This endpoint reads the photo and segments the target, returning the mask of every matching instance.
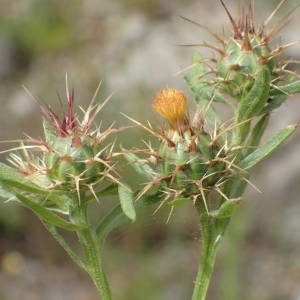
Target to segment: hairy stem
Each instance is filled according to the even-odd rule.
[[[101,258],[101,253],[97,238],[96,233],[91,227],[88,220],[87,213],[87,209],[86,202],[82,201],[84,202],[78,206],[73,217],[75,221],[82,225],[87,225],[81,230],[77,231],[77,235],[80,243],[83,250],[86,268],[87,273],[89,274],[103,300],[111,300],[112,298],[110,289],[105,273],[103,269]]]
[[[200,219],[201,238],[200,261],[196,278],[195,283],[192,300],[205,300],[209,286],[214,267],[217,251],[218,247],[223,236],[226,228],[230,220],[230,218],[217,219],[213,217],[208,215],[202,208],[198,208],[198,211]]]
[[[111,300],[112,298],[111,293],[106,276],[103,269],[99,247],[95,235],[91,233],[90,229],[86,229],[81,231],[78,235],[82,248],[83,248],[86,261],[86,268],[88,273],[92,279],[99,293],[103,298],[103,300]]]

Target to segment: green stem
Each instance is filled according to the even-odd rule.
[[[96,228],[96,234],[98,239],[100,243],[100,245],[102,245],[108,233],[112,231],[112,230],[129,221],[128,217],[125,216],[122,209],[120,204],[117,204],[101,221]]]
[[[96,229],[96,234],[99,241],[100,245],[102,245],[107,235],[114,229],[130,221],[129,219],[124,213],[120,204],[117,204],[101,221],[97,226]],[[141,198],[139,201],[135,203],[135,209],[137,210],[142,208],[146,206],[145,202]]]
[[[200,218],[201,238],[201,244],[200,261],[197,275],[196,277],[192,300],[205,300],[208,289],[213,271],[216,257],[217,250],[225,230],[229,222],[229,218],[217,219],[210,216],[205,212],[204,213],[200,208],[199,213]]]
[[[83,248],[86,261],[86,267],[87,271],[92,279],[99,293],[103,298],[103,300],[111,300],[112,298],[111,293],[107,279],[103,269],[102,264],[100,250],[96,237],[89,229],[85,229],[80,232],[78,232],[78,236],[82,247]]]
[[[92,230],[88,220],[87,213],[87,202],[83,201],[79,206],[77,206],[74,212],[73,218],[75,222],[81,225],[85,225],[84,229],[77,231],[77,235],[83,251],[85,259],[86,271],[90,276],[103,300],[111,300],[112,298],[111,293],[107,279],[103,269],[101,258],[101,253],[96,234],[95,230]]]

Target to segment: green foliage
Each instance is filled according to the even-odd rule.
[[[223,202],[223,203],[218,209],[209,213],[209,217],[210,216],[214,218],[227,218],[231,217],[239,205],[241,200],[239,199],[234,199]]]
[[[199,52],[195,52],[193,55],[192,62],[193,67],[189,74],[183,77],[193,95],[195,101],[203,111],[207,113],[207,120],[212,124],[216,123],[219,124],[221,123],[219,116],[211,104],[212,101],[217,102],[223,103],[227,103],[224,97],[219,93],[218,89],[214,88],[214,85],[210,83],[205,75],[209,73],[205,65],[204,60]]]
[[[42,205],[22,195],[23,194],[16,193],[16,196],[19,201],[28,208],[32,210],[39,218],[46,222],[48,222],[53,225],[64,229],[74,231],[83,229],[82,228],[82,227],[71,223],[66,221],[50,211]]]
[[[69,209],[70,200],[64,193],[41,188],[35,184],[27,178],[18,173],[12,168],[0,162],[0,182],[2,186],[1,191],[1,196],[6,199],[15,199],[18,197],[12,197],[15,196],[16,191],[20,191],[30,193],[31,196],[36,198],[43,203],[43,206],[56,211],[66,214]]]
[[[128,221],[135,221],[139,209],[149,205],[157,205],[157,211],[165,202],[170,209],[170,217],[174,209],[187,205],[193,205],[198,213],[202,236],[201,268],[198,273],[192,300],[204,300],[213,269],[217,249],[232,216],[239,206],[250,176],[250,169],[267,157],[287,140],[296,129],[295,125],[284,128],[260,146],[260,142],[267,127],[271,111],[280,106],[291,94],[300,93],[300,84],[296,77],[279,68],[285,64],[278,56],[281,50],[268,44],[272,34],[266,35],[262,30],[256,34],[251,6],[237,23],[230,16],[234,37],[215,36],[221,44],[221,48],[211,46],[217,53],[217,57],[205,58],[198,52],[193,55],[191,70],[184,78],[196,104],[197,109],[192,119],[186,110],[186,98],[183,91],[179,100],[171,93],[172,98],[160,99],[165,107],[160,108],[170,125],[158,132],[135,121],[158,139],[159,147],[123,151],[124,156],[145,186],[134,191],[119,178],[118,167],[112,159],[121,155],[113,152],[113,147],[101,143],[115,130],[110,128],[103,132],[97,125],[93,126],[96,116],[104,104],[95,105],[93,100],[84,112],[81,123],[74,111],[74,98],[67,88],[67,108],[61,119],[51,108],[39,103],[47,120],[44,124],[45,141],[29,140],[30,145],[21,145],[22,156],[12,152],[10,159],[15,168],[0,163],[0,197],[19,203],[33,211],[56,240],[76,263],[90,275],[104,300],[112,300],[112,295],[102,266],[101,253],[105,238],[111,231]],[[30,20],[22,19],[17,26],[11,21],[9,34],[24,52],[33,55],[53,53],[61,48],[67,48],[70,42],[77,39],[68,22],[56,12],[56,6],[48,3],[46,8],[37,3]],[[120,202],[96,223],[91,219],[88,208],[93,200],[117,194]],[[71,231],[77,236],[82,251],[78,254],[60,233],[61,229]],[[216,104],[231,111],[231,118],[225,121],[221,112],[216,108]],[[142,8],[147,2],[139,1]]]
[[[247,141],[246,142],[246,147],[249,147],[245,149],[244,148],[242,156],[245,157],[249,154],[254,151],[257,146],[258,146],[263,135],[266,129],[269,122],[270,117],[269,114],[264,114],[255,125]]]
[[[134,199],[133,198],[133,193],[129,187],[127,186],[119,185],[118,188],[118,193],[120,201],[121,206],[123,211],[127,217],[133,221],[135,220],[136,216],[136,214],[133,203]]]
[[[287,126],[289,127],[283,129],[274,136],[272,137],[260,147],[254,151],[242,160],[239,164],[239,165],[242,169],[247,170],[251,168],[268,156],[274,151],[283,143],[284,143],[289,136],[294,133],[297,127],[295,126]]]
[[[244,122],[251,119],[256,116],[260,114],[262,110],[266,103],[269,96],[270,82],[271,79],[270,72],[267,66],[263,66],[258,69],[256,77],[251,89],[244,94],[243,95],[237,107],[236,116],[238,123],[242,123],[238,127],[238,136],[237,141],[234,142],[238,145],[242,143],[247,135],[249,131],[249,122],[243,123]]]
[[[138,175],[140,177],[144,180],[151,180],[154,170],[145,162],[141,161],[141,160],[138,156],[133,153],[125,153],[124,155],[126,159],[130,164],[131,166],[135,171]]]
[[[14,168],[0,163],[0,196],[6,200],[14,200],[33,211],[56,240],[65,250],[74,262],[84,269],[92,278],[99,292],[103,295],[104,299],[111,300],[111,295],[100,259],[100,253],[104,236],[97,234],[98,224],[93,224],[88,209],[91,202],[108,195],[115,195],[119,192],[122,209],[117,211],[121,218],[126,215],[133,220],[135,219],[135,212],[133,204],[133,195],[130,189],[122,185],[118,188],[119,181],[110,172],[115,175],[116,171],[111,167],[107,148],[100,143],[112,132],[111,128],[103,132],[98,129],[94,130],[91,123],[104,104],[94,105],[93,100],[85,112],[82,120],[80,123],[74,111],[74,95],[67,89],[67,110],[61,119],[48,107],[40,103],[44,115],[48,120],[44,121],[45,141],[30,140],[30,145],[21,144],[19,153],[11,153],[9,160]],[[59,232],[61,229],[71,231],[77,236],[82,250],[82,254],[78,254]],[[105,227],[105,235],[115,227]],[[31,153],[30,149],[35,149]]]

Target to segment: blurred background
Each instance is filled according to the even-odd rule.
[[[181,15],[197,21],[219,32],[228,27],[228,21],[219,1],[189,0],[84,0],[24,0],[20,1],[0,0],[0,140],[18,139],[26,133],[33,137],[42,136],[40,112],[36,104],[23,89],[23,84],[39,99],[58,108],[57,92],[64,96],[64,80],[66,72],[75,91],[77,104],[86,106],[93,94],[99,81],[104,80],[98,99],[102,101],[113,91],[115,95],[102,111],[101,118],[105,127],[116,119],[116,126],[129,125],[128,121],[120,115],[120,111],[143,122],[150,121],[154,124],[160,119],[151,111],[151,103],[156,91],[166,87],[186,88],[177,72],[190,64],[192,52],[197,51],[210,55],[210,51],[196,48],[179,47],[178,44],[210,42],[212,38],[207,33],[179,18]],[[300,294],[300,160],[299,156],[300,130],[269,159],[258,165],[251,179],[261,190],[261,194],[249,188],[245,197],[245,201],[234,217],[220,250],[208,300],[300,300]],[[105,265],[116,300],[184,300],[190,298],[199,255],[199,232],[196,215],[191,207],[186,206],[175,212],[170,223],[166,225],[167,209],[153,216],[153,208],[141,212],[136,223],[124,226],[110,235],[104,254]],[[97,299],[95,289],[84,273],[80,271],[54,241],[32,213],[12,204],[0,202],[0,300],[90,300]],[[266,137],[287,125],[300,121],[300,97],[291,97],[287,103],[273,114],[270,129]],[[280,34],[282,43],[299,39],[300,13],[298,8],[293,18]],[[139,145],[150,137],[138,129],[120,135],[119,142],[126,147]],[[279,1],[255,0],[256,22],[261,23],[271,12]],[[273,25],[299,1],[289,0],[273,20]],[[300,60],[300,45],[287,50],[285,54]],[[98,208],[100,214],[117,199],[104,199]],[[225,1],[235,15],[242,0]],[[0,143],[0,151],[9,148],[8,144]],[[0,159],[5,162],[5,154]]]

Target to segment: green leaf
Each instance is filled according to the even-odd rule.
[[[209,215],[215,218],[227,218],[232,216],[236,209],[239,205],[241,201],[240,199],[232,199],[225,201],[220,207],[220,208],[211,212],[209,212]]]
[[[17,193],[16,196],[21,203],[25,206],[33,211],[38,217],[47,222],[57,227],[64,228],[62,229],[73,231],[81,230],[83,226],[79,226],[71,223],[58,216],[47,209],[40,204],[28,198],[21,194]]]
[[[193,54],[192,60],[193,66],[189,74],[183,78],[187,83],[190,89],[194,94],[198,96],[195,102],[199,103],[204,98],[206,102],[210,102],[213,97],[213,102],[218,102],[228,104],[228,101],[218,92],[213,84],[209,83],[206,76],[204,76],[208,71],[207,67],[206,67],[202,57],[198,51]]]
[[[265,105],[269,95],[269,91],[271,78],[270,69],[266,66],[262,66],[258,72],[253,85],[249,92],[246,93],[242,98],[238,106],[237,111],[237,118],[238,122],[249,119],[259,114]]]
[[[229,180],[225,183],[223,192],[227,197],[231,199],[234,198],[238,198],[242,196],[247,186],[247,181],[245,181],[249,178],[249,174],[245,174],[244,177],[246,179],[240,179],[239,177],[232,179]],[[223,200],[227,201],[226,199]]]
[[[271,96],[282,95],[291,95],[300,93],[300,80],[281,86],[273,87],[270,94]]]
[[[128,220],[129,219],[125,216],[121,207],[121,204],[117,204],[101,221],[98,225],[96,229],[96,233],[99,240],[100,240],[102,244],[104,240],[107,235],[114,229],[127,222]]]
[[[266,113],[270,112],[275,109],[279,107],[283,104],[283,102],[287,100],[288,96],[288,95],[283,94],[285,95],[270,96],[270,97],[267,102],[265,106],[262,111],[263,114]]]
[[[111,231],[128,222],[129,218],[125,215],[123,211],[120,203],[119,203],[109,212],[104,217],[99,223],[96,228],[96,234],[100,242],[102,245],[106,237]],[[154,201],[150,198],[154,197],[155,199],[159,198],[155,195],[150,195],[152,196],[143,196],[139,201],[135,202],[135,209],[138,210],[151,205],[156,204],[159,199]]]
[[[50,192],[39,187],[31,182],[25,177],[18,173],[12,168],[2,163],[0,163],[0,183],[1,181],[9,185],[20,189],[24,191],[40,194],[44,195],[49,193]]]
[[[254,127],[248,140],[247,141],[246,146],[253,147],[254,147],[258,146],[267,126],[269,122],[270,116],[271,115],[267,114],[263,116],[262,116],[260,120],[258,121]],[[247,148],[241,152],[243,152],[243,157],[245,157],[255,150],[252,148]]]
[[[267,141],[267,142],[250,154],[244,159],[239,163],[239,167],[246,170],[251,168],[254,166],[266,157],[268,156],[275,150],[296,130],[296,126],[292,125],[285,128],[283,129],[274,136]]]
[[[127,217],[133,221],[136,219],[136,214],[133,202],[134,202],[134,198],[132,190],[127,186],[121,185],[118,186],[118,191],[121,207],[124,213]]]
[[[200,106],[202,110],[206,112],[206,117],[209,122],[214,125],[215,123],[220,124],[221,122],[218,115],[214,109],[211,102],[217,102],[224,103],[228,104],[228,102],[217,90],[214,85],[207,81],[207,76],[204,76],[208,71],[204,63],[202,62],[203,58],[199,52],[194,52],[192,60],[193,66],[188,76],[184,76],[184,80],[185,80],[189,88],[194,95],[194,99],[196,103]]]
[[[257,74],[253,85],[249,92],[245,93],[242,98],[238,105],[236,112],[236,117],[237,123],[242,123],[235,129],[234,140],[234,145],[239,145],[243,143],[248,134],[250,127],[250,119],[260,114],[265,106],[267,102],[269,95],[271,76],[270,72],[267,66],[262,66]]]
[[[141,160],[138,156],[132,153],[126,153],[124,155],[126,159],[138,174],[140,176],[144,178],[145,178],[146,181],[150,181],[153,180],[152,174],[154,174],[154,172],[153,170],[146,162],[142,161]]]
[[[27,179],[27,178],[18,173],[12,168],[0,162],[0,183],[8,187],[17,188],[17,189],[39,195],[45,196],[47,202],[51,202],[55,204],[62,212],[67,213],[68,211],[70,198],[63,192],[50,190],[41,188]],[[7,187],[5,190],[10,190]]]

